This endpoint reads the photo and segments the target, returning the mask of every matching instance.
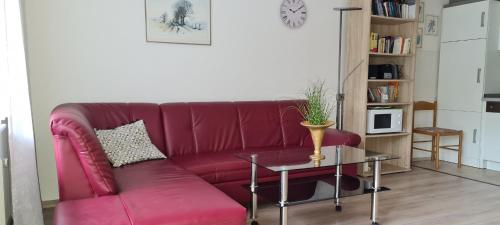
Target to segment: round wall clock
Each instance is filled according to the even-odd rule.
[[[282,20],[284,24],[292,28],[298,28],[302,26],[305,22],[307,17],[307,9],[305,3],[301,0],[283,0],[282,5],[281,3],[280,15]]]

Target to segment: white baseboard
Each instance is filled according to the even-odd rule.
[[[500,162],[489,161],[485,161],[485,165],[486,169],[498,171],[500,171]]]

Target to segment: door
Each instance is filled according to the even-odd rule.
[[[446,42],[464,40],[478,39],[487,37],[488,13],[488,9],[489,1],[482,1],[480,2],[472,3],[443,9],[442,33],[441,42]]]
[[[13,103],[9,108],[8,134],[10,157],[10,182],[12,198],[12,217],[16,225],[43,225],[42,208],[38,178],[36,156],[28,81],[21,11],[21,1],[8,1],[0,0],[0,4],[3,6],[0,10],[0,22],[6,30],[0,29],[0,44],[4,44],[6,59],[9,65],[6,72],[9,82],[0,88],[4,88],[8,85],[9,97],[9,102]]]
[[[462,163],[469,166],[480,167],[480,140],[481,118],[481,113],[473,112],[454,111],[444,110],[438,110],[438,127],[452,129],[463,130],[464,132]],[[440,160],[443,160],[453,162],[457,162],[457,152],[444,150],[442,148]],[[458,145],[458,137],[442,137],[440,145]]]
[[[7,40],[5,39],[6,31],[6,25],[3,19],[5,15],[3,10],[0,10],[0,37],[0,61],[0,224],[3,225],[9,224],[12,216],[11,180],[9,164],[10,162],[8,138],[8,119],[7,119],[10,109],[10,98],[7,87],[8,81],[8,69],[7,56],[3,53],[7,52]],[[0,5],[4,5],[2,0],[0,0]]]
[[[441,43],[440,62],[438,84],[438,105],[439,109],[467,111],[474,112],[482,112],[483,85],[486,51],[486,39],[445,43]]]

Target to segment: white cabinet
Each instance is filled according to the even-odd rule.
[[[482,145],[484,150],[483,157],[484,159],[489,161],[500,162],[500,113],[483,113],[483,133],[482,131],[483,139],[482,137],[483,142]]]
[[[487,37],[488,15],[489,1],[483,1],[479,2],[462,5],[446,8],[443,10],[442,33],[442,42],[446,42],[462,40],[467,40],[478,39]]]
[[[469,166],[480,167],[479,163],[480,153],[480,140],[481,118],[481,113],[473,112],[454,111],[446,110],[438,110],[438,127],[442,127],[451,129],[464,130],[464,135],[463,146],[462,163]],[[456,152],[450,152],[446,150],[441,150],[442,153],[440,159],[453,162],[457,162],[457,156]],[[458,137],[442,137],[440,145],[454,145],[458,144]]]
[[[486,40],[481,39],[477,40],[441,43],[440,62],[440,69],[438,81],[438,109],[455,110],[477,112],[481,112],[482,108],[483,87],[486,47]]]

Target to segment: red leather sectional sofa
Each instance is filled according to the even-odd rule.
[[[246,209],[242,206],[249,201],[250,195],[243,185],[249,184],[250,168],[249,163],[234,157],[234,153],[245,151],[257,151],[300,149],[311,151],[311,141],[307,130],[300,126],[301,117],[294,107],[299,101],[263,101],[259,102],[193,103],[169,103],[165,104],[133,103],[89,103],[65,104],[57,107],[52,113],[50,123],[55,149],[59,186],[60,202],[57,206],[54,221],[54,225],[241,225],[246,224]],[[144,120],[147,130],[153,142],[169,159],[143,162],[118,168],[111,168],[93,129],[108,129],[133,122],[140,119]],[[329,129],[326,134],[324,145],[343,144],[357,146],[361,140],[358,135]],[[331,174],[335,171],[328,170],[305,171],[291,174],[290,178],[316,175]],[[278,174],[274,174],[264,169],[259,169],[260,182],[274,181],[279,179]],[[351,175],[356,175],[356,168],[352,166],[344,166],[343,173]]]

